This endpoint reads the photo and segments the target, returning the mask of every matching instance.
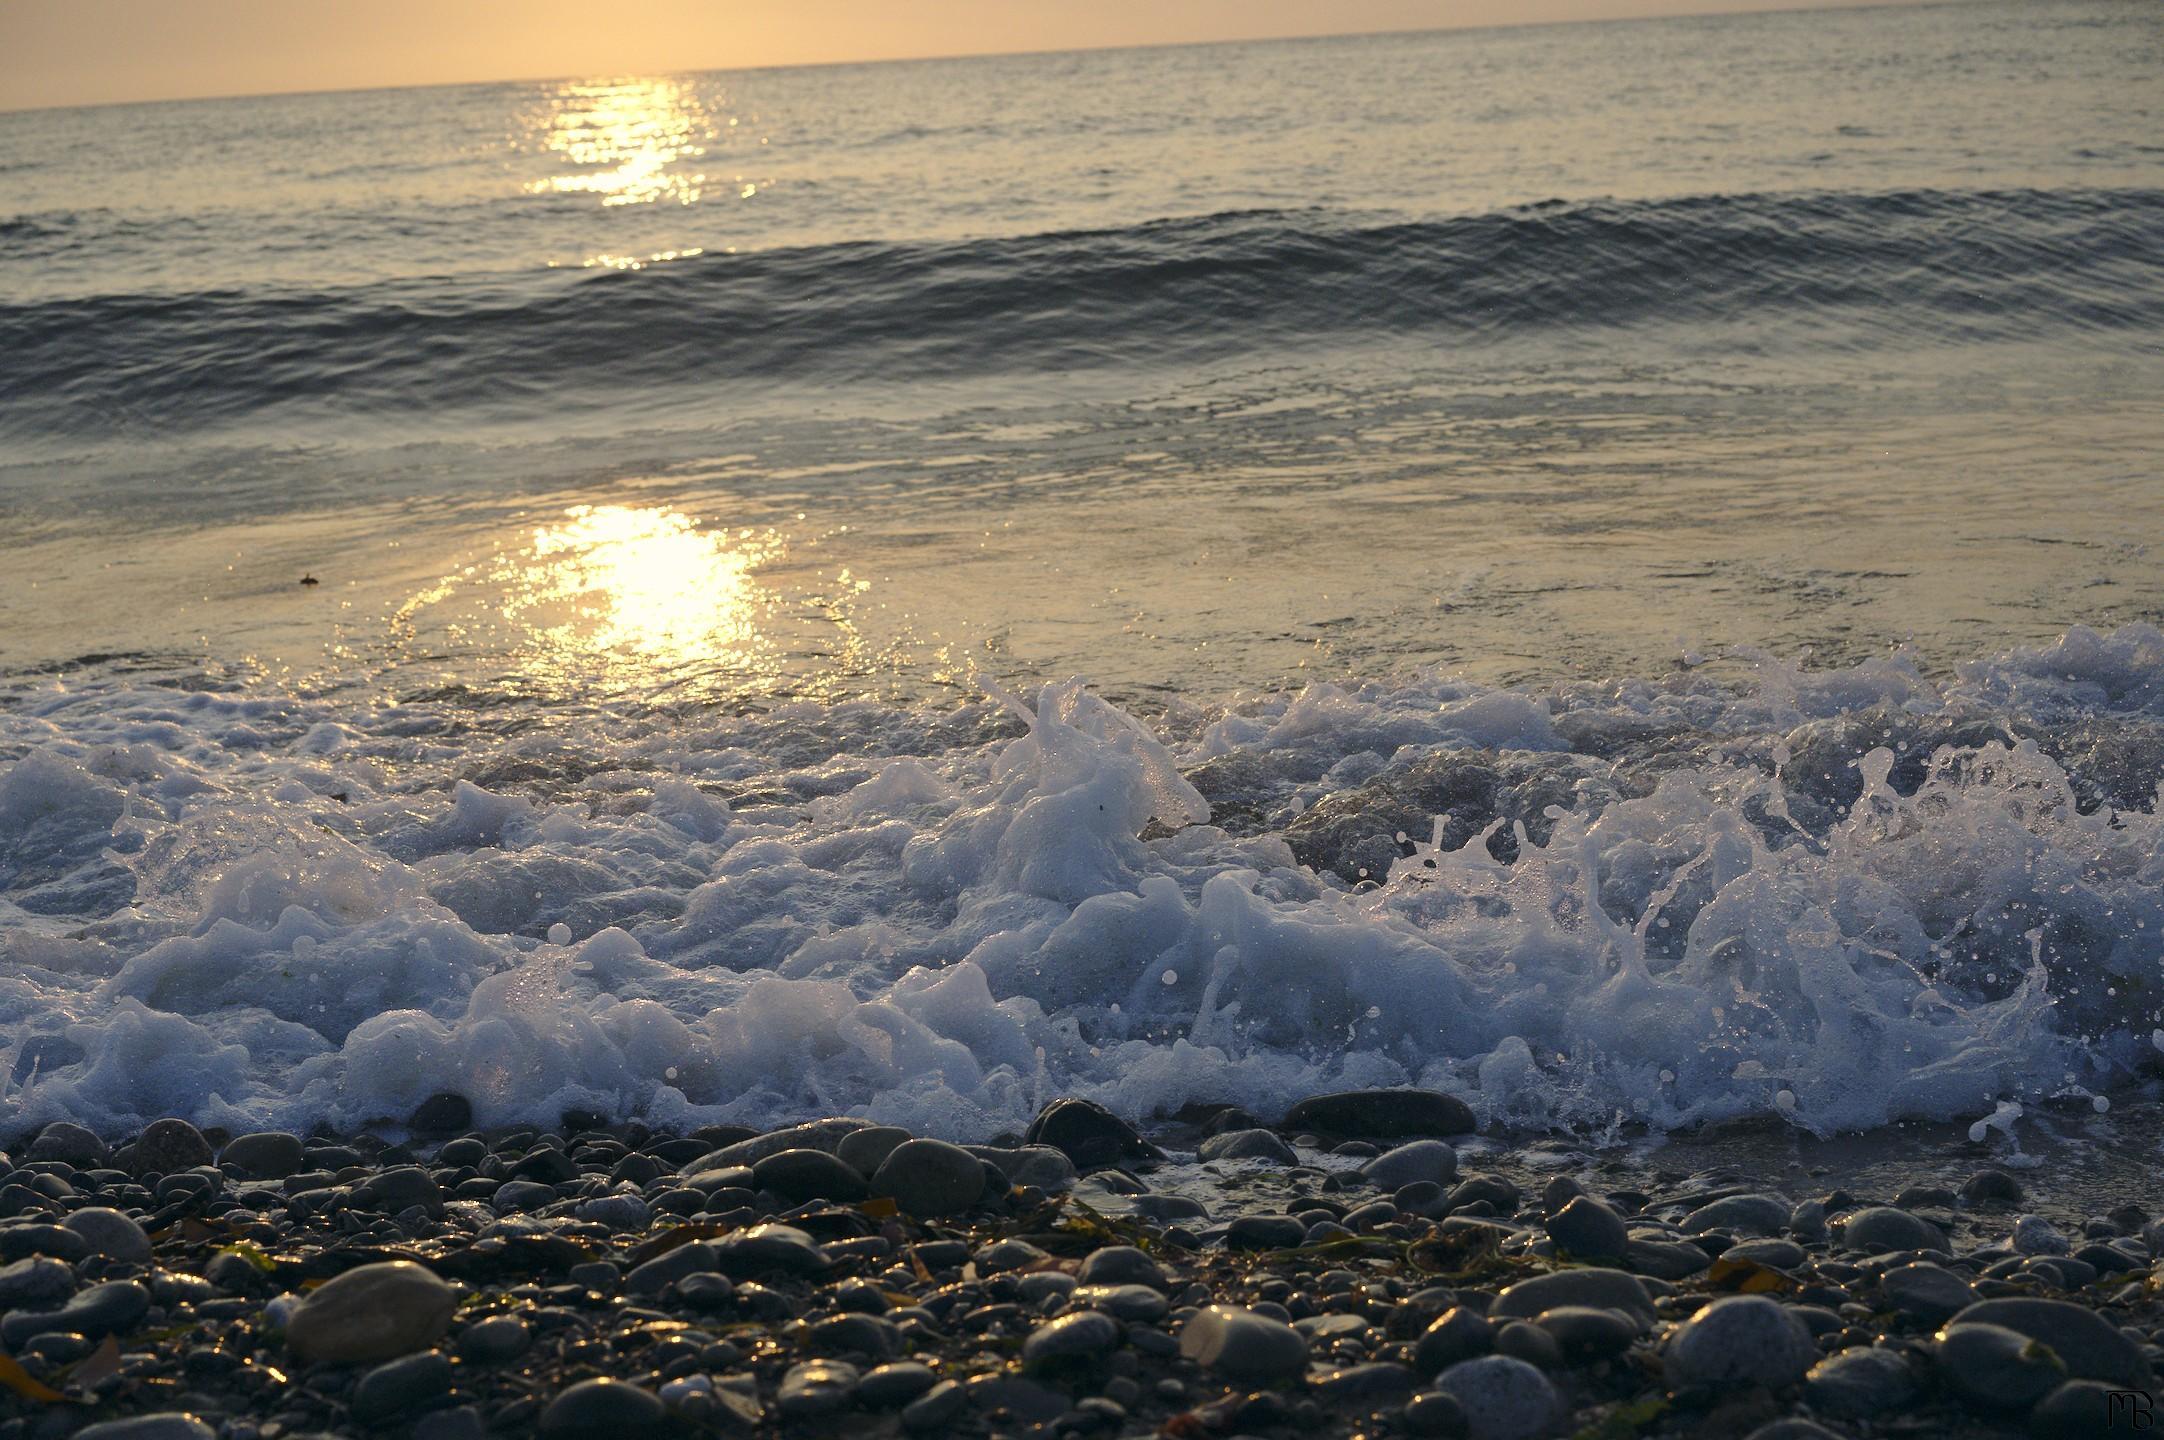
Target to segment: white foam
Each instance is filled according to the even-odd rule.
[[[850,1112],[964,1139],[1019,1125],[1055,1094],[1089,1094],[1133,1115],[1224,1099],[1266,1114],[1322,1087],[1419,1083],[1463,1094],[1486,1119],[1589,1131],[1766,1114],[1820,1132],[1918,1116],[1975,1118],[2009,1134],[2025,1100],[2106,1092],[2156,1065],[2164,979],[2164,841],[2153,802],[2083,810],[2072,779],[2033,741],[1948,745],[1907,782],[1867,726],[1844,761],[1825,759],[1829,724],[1981,721],[2023,729],[2105,716],[2132,728],[2164,720],[2164,635],[2136,626],[1969,665],[1942,688],[1905,656],[1837,672],[1805,672],[1753,655],[1743,673],[1488,692],[1453,680],[1311,688],[1200,716],[1159,738],[1079,685],[1046,687],[1021,734],[988,740],[997,704],[944,716],[858,704],[735,719],[590,716],[511,741],[459,725],[449,709],[111,683],[30,690],[0,721],[0,1053],[14,1064],[3,1110],[17,1127],[65,1116],[113,1131],[168,1112],[246,1128],[395,1120],[440,1089],[469,1096],[481,1122],[553,1121],[571,1104],[677,1124]],[[1580,800],[1537,839],[1519,823],[1515,861],[1427,841],[1362,888],[1298,865],[1283,833],[1219,829],[1181,768],[1238,761],[1253,771],[1252,807],[1281,827],[1343,787],[1427,757],[1484,746],[1553,756],[1576,746]],[[1806,769],[1852,763],[1856,800],[1838,815]],[[553,780],[547,762],[568,753],[604,759]],[[1637,744],[1638,772],[1596,758]],[[486,782],[487,773],[543,775],[529,786]]]

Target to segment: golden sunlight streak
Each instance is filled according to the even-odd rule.
[[[557,91],[540,126],[542,145],[578,168],[528,184],[529,193],[592,193],[608,206],[668,201],[691,205],[699,200],[708,176],[678,167],[703,157],[710,130],[706,109],[691,88],[669,79],[646,79],[602,84],[566,84]]]

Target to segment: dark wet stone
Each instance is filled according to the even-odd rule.
[[[44,1255],[73,1263],[87,1258],[91,1251],[90,1243],[82,1236],[59,1225],[34,1223],[13,1225],[0,1229],[0,1258],[11,1262],[27,1256]]]
[[[1959,1323],[1940,1332],[1933,1353],[1934,1368],[1942,1382],[1958,1396],[1990,1412],[2024,1411],[2067,1379],[2065,1362],[2052,1348],[2014,1330],[1988,1323]]]
[[[1163,1293],[1145,1285],[1093,1285],[1076,1287],[1072,1292],[1073,1303],[1100,1311],[1124,1322],[1154,1322],[1164,1319],[1171,1307]]]
[[[1610,1357],[1626,1351],[1641,1333],[1641,1328],[1634,1318],[1622,1311],[1582,1306],[1561,1306],[1542,1312],[1533,1323],[1554,1341],[1560,1356],[1573,1363],[1583,1363]]]
[[[1633,1272],[1668,1281],[1683,1280],[1710,1268],[1711,1257],[1703,1248],[1687,1242],[1633,1238],[1622,1262]]]
[[[1290,1216],[1274,1215],[1245,1215],[1236,1218],[1227,1227],[1224,1244],[1231,1249],[1256,1250],[1295,1248],[1305,1242],[1307,1227],[1300,1221]]]
[[[863,1374],[856,1385],[855,1397],[859,1403],[876,1408],[890,1409],[908,1404],[932,1389],[938,1382],[937,1374],[922,1362],[902,1361],[880,1366]]]
[[[306,1164],[303,1144],[298,1136],[280,1132],[258,1132],[236,1137],[225,1145],[219,1155],[219,1163],[226,1168],[237,1169],[244,1178],[259,1180],[281,1179],[299,1172]]]
[[[829,1355],[842,1354],[868,1357],[878,1363],[899,1353],[905,1347],[902,1334],[896,1325],[878,1316],[861,1313],[851,1313],[836,1316],[817,1322],[807,1329],[803,1338],[804,1346],[813,1353]]]
[[[1813,1408],[1840,1418],[1865,1419],[1911,1404],[1921,1390],[1914,1370],[1899,1353],[1887,1349],[1860,1347],[1839,1352],[1819,1362],[1806,1374],[1805,1393]]]
[[[42,1312],[16,1311],[0,1320],[0,1341],[14,1348],[33,1336],[62,1330],[96,1338],[131,1331],[150,1309],[150,1292],[136,1281],[114,1281],[85,1288],[57,1310]]]
[[[1469,1307],[1457,1306],[1446,1311],[1423,1332],[1414,1348],[1414,1362],[1420,1373],[1432,1376],[1457,1363],[1489,1352],[1494,1346],[1494,1328],[1484,1316]]]
[[[787,1225],[763,1224],[718,1240],[713,1246],[716,1268],[737,1277],[778,1272],[800,1276],[824,1275],[831,1267],[831,1261],[807,1233]]]
[[[915,1139],[894,1148],[880,1165],[872,1181],[872,1193],[891,1198],[904,1214],[922,1217],[939,1217],[963,1212],[981,1200],[985,1187],[985,1163],[961,1147],[937,1140]]]
[[[1407,1185],[1426,1181],[1446,1186],[1457,1177],[1457,1157],[1454,1148],[1442,1140],[1417,1140],[1398,1146],[1367,1162],[1360,1171],[1371,1183],[1386,1191],[1395,1191]]]
[[[72,1267],[61,1259],[35,1254],[0,1268],[0,1311],[19,1310],[41,1311],[58,1307],[76,1292],[76,1283]]]
[[[615,1440],[619,1437],[661,1434],[668,1423],[667,1411],[657,1396],[638,1386],[606,1377],[578,1382],[559,1393],[540,1414],[539,1433],[554,1440]]]
[[[785,1374],[776,1393],[775,1408],[782,1418],[800,1420],[813,1419],[838,1413],[851,1405],[860,1374],[855,1366],[833,1360],[811,1360],[794,1365]]]
[[[1779,1390],[1800,1381],[1819,1354],[1802,1322],[1776,1302],[1756,1295],[1728,1297],[1701,1308],[1670,1336],[1663,1353],[1664,1372],[1670,1386],[1736,1387],[1756,1385]]]
[[[1143,1141],[1131,1126],[1097,1103],[1065,1097],[1052,1102],[1036,1116],[1024,1137],[1027,1144],[1049,1146],[1064,1152],[1079,1169],[1085,1170],[1163,1158],[1157,1149]]]
[[[394,1215],[417,1206],[432,1215],[440,1214],[444,1201],[440,1185],[427,1171],[416,1166],[398,1166],[380,1171],[355,1187],[353,1194],[354,1203],[363,1208]]]
[[[1464,1411],[1453,1396],[1438,1390],[1419,1394],[1408,1401],[1401,1416],[1401,1422],[1407,1433],[1428,1440],[1455,1440],[1466,1435],[1468,1426]]]
[[[196,1416],[183,1412],[160,1412],[98,1422],[74,1432],[75,1440],[216,1440],[217,1431]]]
[[[477,1322],[466,1328],[458,1338],[457,1347],[461,1356],[473,1364],[501,1364],[518,1358],[529,1348],[532,1338],[530,1327],[516,1315],[497,1315]]]
[[[1385,1362],[1373,1362],[1335,1371],[1310,1380],[1310,1387],[1319,1399],[1332,1406],[1361,1406],[1400,1405],[1407,1401],[1417,1387],[1417,1379],[1413,1371],[1402,1365]]]
[[[1118,1347],[1122,1334],[1119,1324],[1109,1315],[1093,1310],[1080,1310],[1065,1315],[1035,1329],[1023,1344],[1022,1357],[1025,1368],[1040,1369],[1094,1359]],[[1161,1301],[1153,1292],[1144,1292]]]
[[[842,1136],[836,1144],[835,1156],[867,1180],[876,1173],[880,1165],[895,1148],[913,1138],[907,1130],[889,1126],[871,1126]]]
[[[1921,1250],[1946,1251],[1945,1235],[1933,1224],[1903,1210],[1885,1205],[1856,1211],[1847,1216],[1841,1228],[1840,1238],[1843,1248],[1868,1254]]]
[[[2117,1327],[2093,1311],[2075,1303],[2039,1298],[2006,1298],[1981,1301],[1958,1312],[1952,1323],[2002,1326],[2042,1342],[2062,1356],[2071,1377],[2114,1382],[2133,1387],[2147,1386],[2151,1370],[2139,1347]]]
[[[1566,1305],[1620,1310],[1636,1318],[1642,1326],[1650,1326],[1656,1313],[1652,1298],[1638,1277],[1619,1270],[1599,1268],[1565,1269],[1520,1282],[1503,1290],[1490,1310],[1491,1319],[1531,1319],[1548,1310]]]
[[[25,1158],[31,1161],[58,1161],[80,1169],[97,1168],[106,1164],[110,1157],[109,1147],[96,1134],[81,1126],[66,1122],[54,1122],[43,1129],[29,1147]]]
[[[342,1364],[360,1364],[391,1359],[431,1344],[445,1333],[457,1301],[456,1292],[433,1273],[410,1261],[375,1262],[346,1271],[311,1293],[292,1315],[286,1327],[286,1345],[304,1360]]]
[[[1724,1197],[1694,1210],[1683,1219],[1680,1228],[1688,1234],[1702,1234],[1715,1230],[1745,1235],[1777,1236],[1788,1228],[1792,1207],[1789,1202],[1778,1197],[1760,1194],[1749,1194]]]
[[[1163,1267],[1145,1251],[1133,1246],[1118,1245],[1098,1248],[1084,1259],[1075,1275],[1077,1283],[1083,1285],[1145,1285],[1162,1291],[1169,1284]]]
[[[1597,1200],[1582,1195],[1569,1201],[1546,1221],[1546,1229],[1551,1239],[1571,1257],[1590,1260],[1619,1260],[1625,1256],[1629,1243],[1627,1227],[1615,1212]]]
[[[900,1418],[903,1427],[914,1433],[945,1427],[959,1416],[967,1400],[967,1395],[959,1382],[949,1379],[940,1381],[915,1400],[904,1406]]]
[[[210,1164],[213,1157],[211,1146],[195,1126],[181,1118],[160,1119],[146,1127],[133,1145],[133,1167],[138,1174],[151,1173],[168,1175]]]
[[[465,1097],[449,1092],[439,1092],[425,1100],[415,1109],[409,1120],[410,1127],[418,1134],[431,1136],[459,1133],[471,1128],[473,1120],[472,1105]]]
[[[1887,1304],[1896,1311],[1933,1324],[1947,1320],[1978,1299],[1973,1286],[1960,1276],[1939,1266],[1927,1263],[1917,1263],[1896,1267],[1881,1277],[1880,1288]]]
[[[675,1247],[636,1267],[623,1278],[623,1290],[633,1296],[650,1296],[660,1294],[672,1284],[699,1273],[715,1271],[718,1262],[713,1246],[700,1242],[692,1242]]]
[[[2024,1199],[2024,1190],[2017,1178],[2002,1170],[1993,1168],[1980,1171],[1964,1183],[1960,1193],[1962,1201],[1969,1206],[1990,1205],[2016,1205]]]
[[[1267,1161],[1283,1165],[1298,1164],[1298,1157],[1292,1148],[1270,1130],[1256,1128],[1229,1131],[1211,1136],[1203,1141],[1198,1151],[1198,1159],[1207,1162],[1245,1160]]]
[[[1423,1137],[1443,1137],[1474,1132],[1478,1123],[1469,1105],[1456,1097],[1438,1092],[1408,1089],[1355,1091],[1312,1097],[1293,1105],[1278,1128],[1288,1131],[1311,1131],[1329,1135],[1383,1139]]]
[[[147,1264],[152,1256],[152,1242],[141,1226],[131,1217],[110,1207],[92,1206],[77,1210],[68,1216],[63,1227],[82,1237],[93,1252],[114,1259],[136,1264]]]
[[[366,1423],[378,1423],[414,1410],[448,1392],[453,1384],[453,1366],[448,1358],[431,1350],[381,1365],[365,1373],[355,1388],[350,1403],[354,1417]]]
[[[771,1192],[792,1203],[815,1199],[843,1202],[859,1201],[868,1195],[865,1179],[834,1154],[814,1149],[792,1149],[762,1158],[753,1167],[753,1184],[758,1189]]]

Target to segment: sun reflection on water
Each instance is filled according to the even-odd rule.
[[[578,168],[528,183],[529,193],[594,194],[609,206],[675,201],[687,205],[698,202],[709,177],[683,164],[703,158],[712,127],[705,104],[691,88],[674,80],[656,78],[608,83],[566,84],[556,92],[538,125],[541,145]]]

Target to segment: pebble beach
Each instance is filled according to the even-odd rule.
[[[1055,1100],[1024,1133],[966,1147],[841,1117],[767,1131],[718,1126],[678,1136],[571,1114],[557,1131],[474,1132],[458,1096],[432,1099],[398,1138],[228,1134],[163,1119],[117,1146],[64,1121],[18,1140],[0,1182],[0,1436],[126,1440],[263,1440],[352,1433],[407,1437],[805,1435],[1104,1437],[1366,1436],[1533,1440],[1550,1437],[2094,1436],[2133,1428],[2164,1334],[2151,1276],[2164,1226],[2137,1202],[2087,1216],[2034,1213],[2021,1175],[1983,1163],[1957,1185],[1928,1179],[1891,1193],[1791,1193],[1730,1165],[1689,1174],[1622,1159],[1529,1173],[1517,1141],[1474,1134],[1474,1116],[1453,1096],[1400,1089],[1315,1097],[1268,1124],[1234,1107],[1200,1107],[1142,1133],[1092,1102]]]

